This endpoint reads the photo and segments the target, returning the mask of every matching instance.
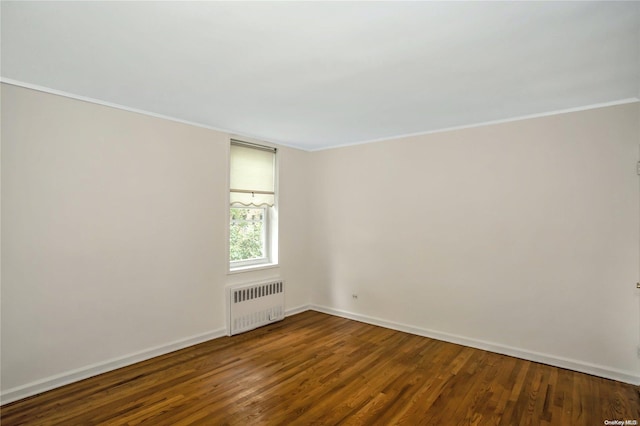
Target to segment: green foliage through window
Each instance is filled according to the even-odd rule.
[[[230,261],[241,261],[262,258],[266,256],[265,249],[265,230],[266,209],[262,208],[240,208],[232,207],[230,210]]]

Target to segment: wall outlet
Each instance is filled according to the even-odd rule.
[[[356,294],[352,294],[352,298],[354,299],[358,299],[358,295]],[[639,355],[640,353],[640,346],[639,348]]]

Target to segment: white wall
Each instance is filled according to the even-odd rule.
[[[2,393],[14,397],[118,364],[110,361],[148,353],[151,349],[221,334],[224,329],[224,287],[228,281],[250,281],[260,273],[227,275],[228,147],[229,135],[223,133],[4,84],[2,90],[2,242],[1,361]],[[309,298],[305,277],[308,228],[306,221],[306,170],[309,153],[287,148],[280,149],[280,267],[265,272],[288,280],[287,310],[308,304]]]
[[[638,103],[535,119],[323,151],[314,154],[314,195],[316,199],[313,235],[315,266],[312,302],[331,311],[381,323],[398,323],[423,333],[515,354],[544,354],[544,361],[570,361],[567,365],[626,380],[640,380],[640,363],[637,354],[640,333],[639,298],[634,286],[638,279],[640,222],[638,177],[635,170],[640,140]]]
[[[595,373],[622,378],[640,378],[640,365],[635,351],[640,337],[640,298],[633,286],[638,279],[640,222],[638,179],[635,172],[640,136],[640,104],[628,105],[312,153],[281,147],[279,153],[280,268],[227,275],[227,134],[3,84],[2,89],[2,206],[1,371],[3,396],[17,397],[118,365],[166,348],[220,335],[224,328],[224,286],[278,275],[287,281],[286,308],[293,311],[312,302],[323,309],[446,338],[458,337],[468,344],[489,343],[493,349],[514,348],[525,354],[542,353],[547,361],[571,360],[569,367],[596,366]]]

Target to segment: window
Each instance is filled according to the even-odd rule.
[[[276,229],[275,153],[277,149],[269,147],[238,141],[232,139],[230,153],[230,216],[229,251],[230,269],[235,270],[253,266],[276,263],[277,246]]]
[[[243,264],[261,263],[269,260],[267,235],[268,233],[267,208],[255,208],[231,207],[230,212],[230,262],[236,266],[240,266]]]

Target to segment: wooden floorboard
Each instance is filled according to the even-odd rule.
[[[391,330],[316,312],[308,311],[242,335],[217,339],[69,385],[0,407],[1,426],[22,425],[184,425],[191,424],[214,425],[332,425],[336,424],[355,425],[392,424],[415,425],[603,425],[605,420],[640,420],[640,396],[638,387],[546,365]]]

